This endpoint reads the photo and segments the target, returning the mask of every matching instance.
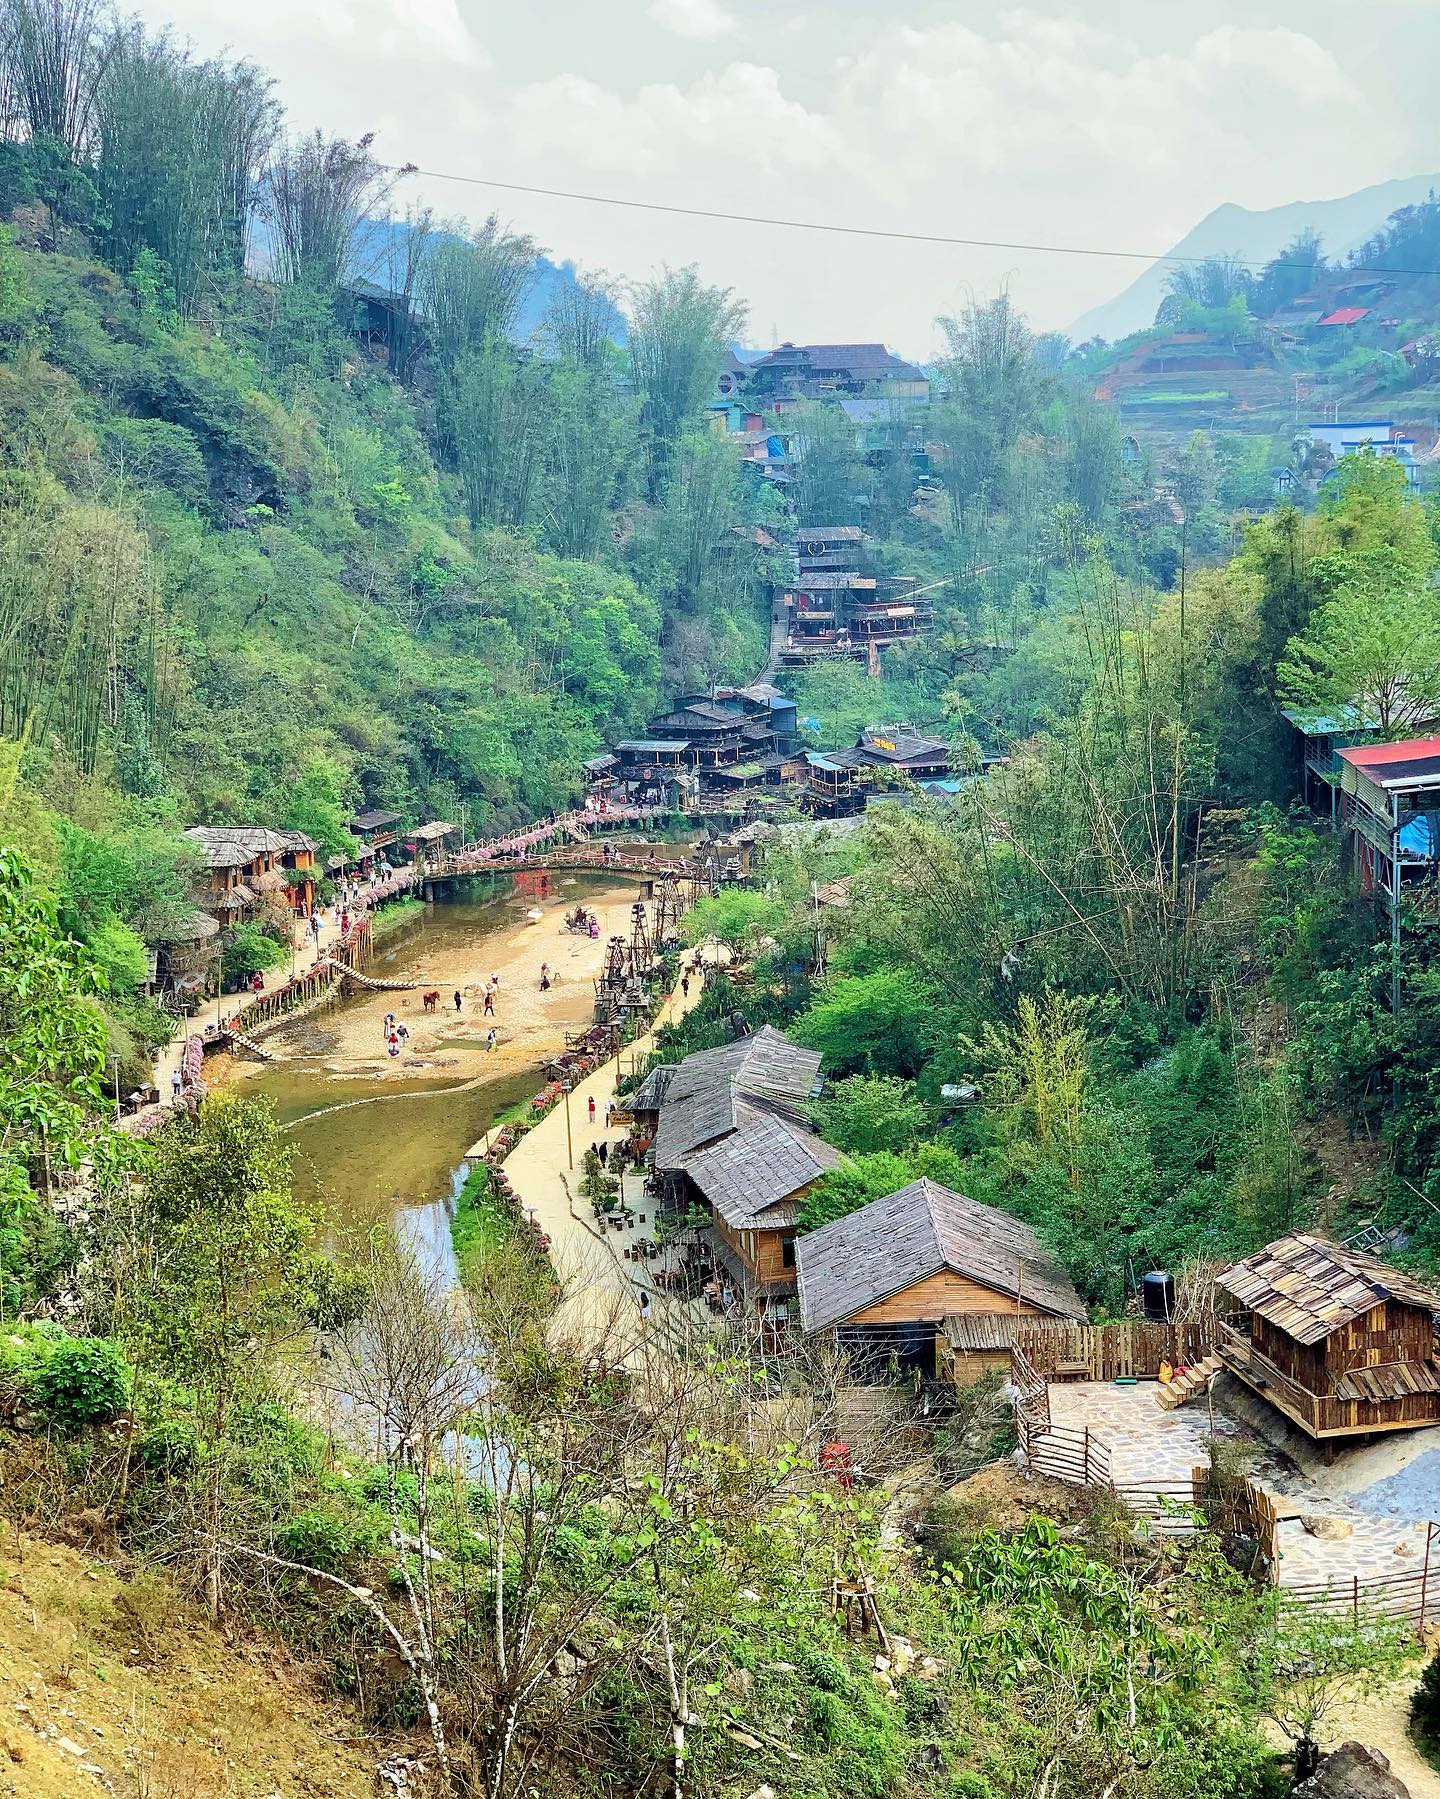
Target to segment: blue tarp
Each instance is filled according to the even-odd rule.
[[[1440,853],[1440,834],[1437,830],[1437,815],[1433,813],[1417,814],[1400,827],[1398,834],[1399,846],[1401,855],[1411,860],[1436,860]]]

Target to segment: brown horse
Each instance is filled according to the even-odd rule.
[[[423,993],[423,1007],[426,1012],[431,1012],[435,1010],[441,997],[438,989]]]

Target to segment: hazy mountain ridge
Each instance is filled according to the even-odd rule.
[[[1423,201],[1440,183],[1440,173],[1395,179],[1331,199],[1294,202],[1260,211],[1229,202],[1214,209],[1166,254],[1174,257],[1195,258],[1232,253],[1247,260],[1264,261],[1277,254],[1300,231],[1310,227],[1320,235],[1326,256],[1334,261],[1365,241],[1396,209]],[[1116,296],[1080,316],[1068,330],[1076,342],[1099,336],[1113,341],[1152,324],[1156,309],[1165,294],[1170,263],[1159,259]]]

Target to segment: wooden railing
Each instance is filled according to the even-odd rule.
[[[1325,1400],[1301,1385],[1255,1348],[1251,1340],[1248,1314],[1227,1314],[1216,1321],[1216,1348],[1226,1366],[1292,1416],[1316,1431],[1326,1427]]]
[[[1387,1576],[1342,1575],[1327,1581],[1281,1588],[1287,1604],[1336,1612],[1350,1612],[1353,1617],[1379,1612],[1409,1621],[1419,1636],[1440,1620],[1440,1572],[1436,1565],[1437,1545],[1440,1541],[1440,1523],[1430,1522],[1427,1529],[1422,1567]]]

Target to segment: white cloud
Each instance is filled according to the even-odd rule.
[[[680,37],[703,42],[717,41],[735,31],[737,22],[733,14],[727,13],[717,0],[653,0],[648,9],[649,17],[662,27]]]
[[[315,4],[294,5],[294,0],[250,0],[243,13],[245,51],[263,63],[280,48],[325,46],[328,51],[364,55],[390,64],[438,58],[473,69],[489,66],[489,57],[473,37],[460,12],[459,0],[321,0]],[[211,27],[237,37],[237,14],[230,0],[187,0],[186,27],[209,37]]]
[[[726,166],[820,170],[845,166],[851,152],[835,122],[786,96],[776,69],[738,60],[683,87],[670,83],[650,84],[629,98],[572,72],[524,88],[514,97],[508,122],[509,135],[519,143],[542,135],[548,151],[575,155],[596,168],[642,171],[673,168],[684,152],[698,153],[695,166],[708,169],[707,155],[720,152]],[[714,196],[714,183],[701,177],[704,195]]]

